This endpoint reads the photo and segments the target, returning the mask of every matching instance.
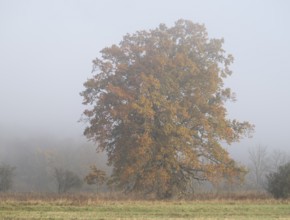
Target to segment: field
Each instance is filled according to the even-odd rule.
[[[184,201],[175,200],[165,201],[147,201],[124,199],[125,200],[101,199],[91,196],[83,196],[81,195],[75,196],[12,196],[0,195],[0,219],[35,219],[104,219],[188,219],[194,219],[198,220],[205,219],[233,219],[237,220],[248,219],[290,219],[290,201],[275,200],[269,199],[257,199],[251,200],[245,199],[241,200],[225,199],[198,200]]]

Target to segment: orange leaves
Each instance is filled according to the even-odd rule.
[[[147,132],[143,134],[139,137],[138,138],[139,148],[140,148],[142,152],[147,148],[152,146],[152,144],[154,144],[151,136]],[[144,153],[145,155],[145,152]]]
[[[160,81],[151,74],[147,76],[145,73],[141,73],[140,76],[140,77],[142,81],[141,89],[141,93],[145,94],[151,91],[157,90],[157,91],[159,90],[161,85],[160,86]]]
[[[90,167],[91,171],[85,178],[85,180],[89,185],[93,184],[97,184],[99,185],[103,184],[106,180],[106,173],[103,171],[99,169],[94,165],[93,165]]]
[[[150,100],[143,96],[137,101],[139,102],[132,103],[132,110],[135,110],[139,113],[137,114],[143,115],[141,116],[145,118],[152,119],[154,116],[154,110],[152,108],[152,104]]]
[[[188,55],[186,51],[187,50],[176,53],[176,54],[173,59],[173,62],[174,68],[178,68],[179,70],[183,70],[186,74],[186,72],[190,72],[193,73],[194,69],[194,67],[197,65],[190,59],[189,59]]]
[[[128,91],[124,90],[125,89],[117,86],[115,86],[110,83],[109,84],[107,88],[109,93],[111,93],[117,96],[119,99],[128,100],[132,98],[130,94],[129,95]]]
[[[140,75],[142,82],[140,88],[140,94],[138,98],[132,102],[132,109],[135,110],[141,115],[145,118],[150,119],[152,120],[155,114],[155,112],[153,108],[153,105],[158,105],[158,100],[160,84],[158,80],[151,75],[147,76],[143,73],[140,74]]]
[[[158,176],[160,180],[159,184],[160,183],[166,185],[172,177],[171,178],[170,172],[167,171],[169,170],[162,168],[164,169],[159,169],[158,172]]]

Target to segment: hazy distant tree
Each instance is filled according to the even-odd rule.
[[[290,163],[288,163],[284,165],[279,167],[277,172],[273,172],[268,175],[267,176],[267,191],[272,194],[275,198],[289,198],[290,196]]]
[[[289,155],[285,152],[278,150],[274,150],[269,156],[270,170],[268,171],[276,172],[279,168],[281,166],[289,162]]]
[[[224,79],[231,74],[229,67],[233,60],[232,55],[227,55],[222,47],[223,39],[210,39],[204,26],[185,20],[178,20],[173,27],[169,28],[162,23],[158,28],[148,31],[139,31],[131,35],[127,34],[119,44],[104,48],[101,52],[103,58],[96,58],[93,62],[95,75],[84,84],[86,89],[81,93],[84,99],[83,104],[90,106],[84,112],[84,120],[89,123],[84,132],[87,138],[98,143],[98,148],[107,152],[109,165],[113,165],[112,179],[126,190],[133,191],[153,192],[160,198],[172,196],[175,189],[179,191],[186,191],[187,184],[194,179],[216,181],[219,177],[239,175],[242,170],[229,156],[228,152],[221,146],[222,141],[230,144],[238,140],[252,130],[253,126],[247,122],[240,122],[226,118],[227,112],[225,105],[226,101],[236,99],[230,89],[224,87]]]
[[[268,153],[267,151],[267,147],[259,145],[259,146],[250,149],[249,152],[249,157],[251,164],[250,170],[254,178],[254,183],[257,188],[259,188],[264,189],[265,185],[265,179],[266,175],[269,171],[270,167]]]
[[[6,164],[1,164],[3,165],[0,165],[0,191],[4,192],[9,190],[10,189],[11,189],[13,182],[13,173],[15,169],[16,168]]]
[[[60,168],[55,168],[55,176],[57,183],[58,189],[58,193],[64,193],[73,188],[79,188],[81,187],[83,182],[82,181],[80,177],[76,174],[68,170],[64,170]]]
[[[90,167],[91,171],[90,172],[85,178],[86,183],[90,185],[95,184],[97,186],[97,190],[98,190],[100,186],[104,184],[106,180],[106,173],[103,171],[99,169],[94,165]]]

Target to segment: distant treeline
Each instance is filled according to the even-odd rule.
[[[114,188],[106,186],[107,179],[97,179],[95,175],[100,170],[105,172],[106,178],[110,176],[111,170],[107,165],[107,159],[105,154],[96,152],[94,144],[83,140],[67,139],[63,140],[51,138],[15,139],[10,139],[6,138],[6,142],[4,139],[0,140],[0,165],[12,173],[11,178],[11,184],[8,191],[13,192],[66,192],[66,189],[61,188],[61,184],[66,184],[62,178],[71,178],[70,181],[76,181],[71,177],[77,177],[83,183],[75,183],[77,187],[67,188],[71,191],[90,192],[102,192],[110,190],[118,190]],[[267,177],[269,173],[277,171],[280,166],[290,161],[289,156],[286,152],[278,151],[269,152],[265,146],[256,146],[249,150],[248,160],[247,164],[242,165],[247,168],[248,173],[244,181],[240,184],[235,183],[231,184],[224,182],[215,185],[208,182],[197,182],[193,184],[192,192],[197,193],[222,192],[266,192],[267,184]]]

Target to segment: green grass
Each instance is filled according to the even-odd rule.
[[[0,201],[0,219],[76,219],[162,219],[195,219],[199,220],[204,219],[233,219],[237,220],[246,219],[290,219],[290,201],[261,200],[247,201],[223,200],[201,201],[112,201],[89,201],[79,203],[74,201],[60,200],[47,201],[37,200],[32,200],[20,201],[7,199]]]

